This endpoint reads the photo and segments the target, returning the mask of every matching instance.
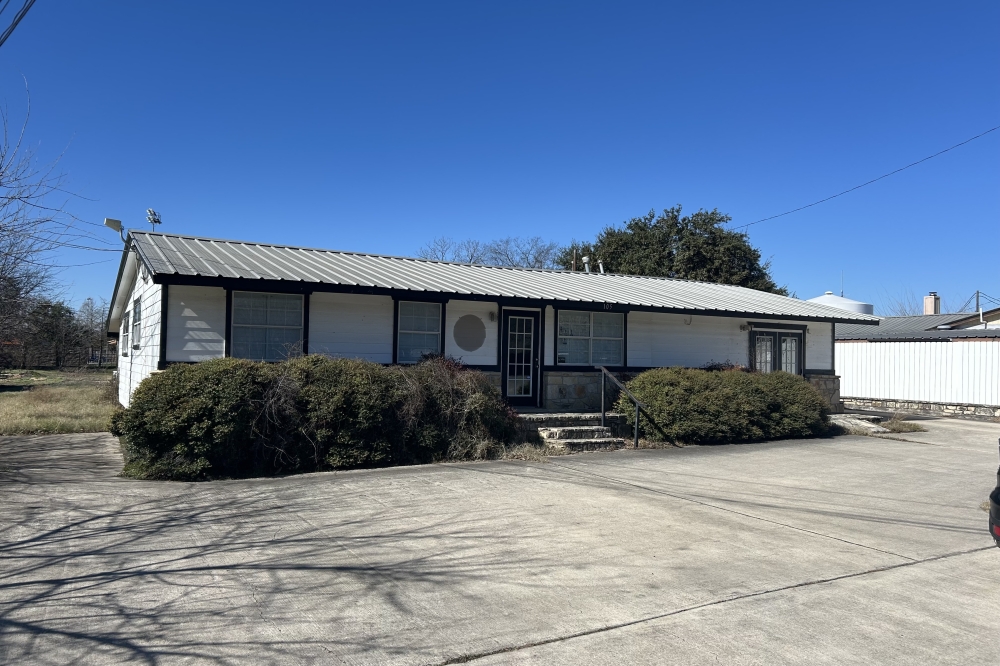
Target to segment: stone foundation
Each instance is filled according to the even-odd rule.
[[[543,404],[546,409],[555,411],[578,412],[592,412],[599,411],[601,406],[601,372],[570,372],[548,371],[543,374]],[[611,405],[605,405],[610,409]]]
[[[840,389],[840,377],[836,375],[820,374],[805,375],[805,377],[814,388],[818,391],[828,404],[831,413],[843,413],[844,407],[841,402]]]
[[[842,401],[845,407],[849,409],[896,412],[929,415],[945,417],[958,417],[979,420],[987,420],[994,421],[1000,418],[1000,406],[953,403],[955,404],[899,400],[844,397]]]

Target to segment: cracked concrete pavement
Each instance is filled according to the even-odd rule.
[[[0,438],[0,664],[622,664],[908,664],[919,663],[996,664],[1000,659],[1000,550],[992,545],[980,505],[994,485],[1000,424],[941,420],[921,421],[930,432],[901,435],[906,441],[851,436],[747,445],[582,454],[535,462],[468,463],[195,484],[129,481],[115,476],[122,466],[116,440],[105,434]]]

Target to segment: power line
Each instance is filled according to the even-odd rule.
[[[907,165],[851,188],[809,204],[775,215],[768,217],[737,227],[737,229],[745,229],[753,225],[778,218],[815,206],[859,189],[941,155],[973,141],[999,129],[1000,124],[979,134],[938,152]]]
[[[11,23],[7,28],[0,36],[0,48],[4,44],[27,13],[35,2],[35,0],[25,0],[24,4],[14,17]],[[0,9],[0,14],[5,9],[9,3],[9,0]]]

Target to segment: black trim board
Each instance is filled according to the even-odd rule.
[[[164,370],[166,366],[167,338],[168,310],[168,299],[169,285],[161,285],[160,313],[160,325],[159,356],[157,366],[157,370]]]
[[[226,298],[226,319],[224,335],[224,357],[230,357],[232,352],[232,319],[233,297],[233,290],[227,288],[225,292]]]
[[[347,285],[279,280],[193,276],[174,274],[155,274],[152,279],[157,284],[180,284],[194,286],[212,286],[235,290],[280,293],[298,293],[315,292],[348,293],[390,296],[397,299],[430,302],[445,302],[449,300],[485,301],[495,303],[501,307],[541,308],[548,306],[564,309],[615,312],[639,311],[714,317],[747,318],[774,317],[785,320],[811,322],[833,322],[878,325],[877,321],[869,322],[845,319],[815,316],[769,315],[756,312],[679,308],[671,308],[611,303],[577,302],[565,300],[537,299],[504,297],[453,292],[431,292],[357,285]],[[757,322],[765,326],[775,326],[769,323]]]
[[[806,331],[807,326],[803,325],[767,322],[751,321],[747,323],[751,328],[763,330],[774,329],[783,330],[788,329]]]

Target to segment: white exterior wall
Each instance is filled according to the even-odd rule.
[[[172,285],[167,288],[167,305],[166,358],[167,362],[194,362],[223,357],[225,351],[226,297],[224,288]]]
[[[752,320],[740,318],[668,314],[632,311],[628,314],[627,335],[627,362],[630,367],[700,367],[710,363],[730,362],[741,365],[749,365],[749,331],[740,329]],[[824,322],[808,322],[805,337],[805,370],[833,370],[832,324]],[[767,320],[754,319],[759,330],[767,330]]]
[[[712,362],[729,362],[745,365],[749,362],[749,334],[739,328],[748,322],[744,319],[683,315],[633,311],[628,314],[627,331],[627,361],[629,366],[642,367],[699,367]]]
[[[153,283],[151,277],[144,280],[137,276],[129,292],[126,311],[130,313],[129,331],[119,328],[119,342],[124,334],[128,334],[129,342],[127,350],[119,344],[118,354],[119,400],[123,406],[128,407],[132,393],[141,381],[157,370],[159,359],[161,308],[161,286]],[[141,308],[139,346],[138,350],[132,348],[136,343],[132,335],[133,304],[136,298],[140,298]],[[129,356],[120,356],[124,352]]]
[[[834,370],[833,331],[833,324],[822,322],[808,322],[805,344],[805,370]]]
[[[446,305],[445,316],[445,355],[456,359],[467,365],[496,365],[498,361],[498,348],[500,317],[498,304],[490,302],[450,300]],[[457,343],[454,336],[455,326],[460,317],[470,315],[478,317],[484,325],[486,336],[481,348],[471,351],[463,350]],[[489,320],[492,312],[494,321]]]
[[[937,403],[1000,406],[1000,339],[921,342],[867,342],[837,341],[836,346],[836,366],[841,378],[841,393],[843,397],[894,400],[906,400]]]
[[[308,353],[324,354],[335,357],[358,358],[387,364],[392,362],[393,326],[393,302],[390,296],[327,293],[317,292],[310,296],[310,312]]]

